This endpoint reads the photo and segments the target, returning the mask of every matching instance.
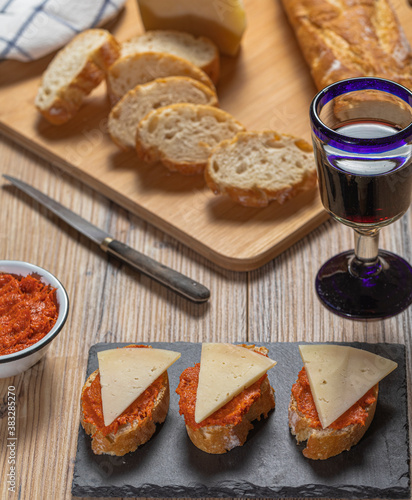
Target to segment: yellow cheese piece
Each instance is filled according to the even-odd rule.
[[[214,41],[223,54],[235,55],[239,48],[242,36],[246,27],[246,15],[242,0],[141,0],[137,0],[143,24],[146,30],[154,30],[159,29],[184,31],[199,36],[203,35]]]
[[[121,348],[98,352],[98,358],[100,377],[103,414],[105,426],[109,425],[132,403],[162,374],[180,357],[180,353],[161,349],[147,348]]]
[[[202,348],[195,411],[195,421],[199,423],[223,406],[246,388],[250,386],[266,373],[276,362],[247,348],[224,343],[203,343]]]
[[[397,363],[370,352],[348,346],[326,344],[317,345],[302,345],[298,347],[305,367],[318,415],[323,428],[327,427],[345,412],[371,389],[376,384],[397,367]]]

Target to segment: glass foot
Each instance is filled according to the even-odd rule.
[[[315,286],[318,296],[327,308],[339,315],[355,319],[375,319],[393,316],[403,311],[412,303],[412,267],[400,257],[392,253],[384,251],[379,251],[379,263],[371,266],[355,266],[358,278],[348,271],[354,255],[353,251],[347,251],[333,257],[324,264],[317,274]]]

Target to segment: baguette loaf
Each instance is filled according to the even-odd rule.
[[[218,103],[216,93],[211,89],[195,79],[181,76],[175,76],[155,80],[138,86],[127,92],[113,108],[109,115],[108,124],[109,133],[116,144],[123,149],[134,149],[137,125],[148,113],[158,108],[175,103],[184,102],[188,102],[196,104],[205,104],[217,107]]]
[[[205,172],[206,183],[215,194],[226,194],[234,201],[245,206],[254,207],[263,207],[268,205],[271,200],[275,200],[281,203],[297,194],[303,190],[312,189],[316,184],[316,168],[312,148],[306,141],[271,131],[253,132],[241,132],[231,139],[223,141],[214,148],[208,160]]]
[[[340,429],[329,427],[324,429],[311,427],[311,420],[299,411],[296,399],[292,393],[288,409],[288,417],[291,433],[295,436],[298,443],[307,441],[306,446],[302,453],[307,458],[318,460],[323,460],[339,454],[344,451],[348,450],[359,442],[368,429],[373,419],[377,403],[378,391],[378,384],[373,387],[374,402],[365,408],[367,415],[364,424],[358,423],[349,425]]]
[[[213,147],[222,140],[232,137],[245,128],[228,113],[218,108],[206,105],[186,103],[179,103],[160,108],[148,114],[138,125],[136,135],[136,149],[139,156],[142,160],[150,163],[159,161],[172,171],[181,173],[185,175],[191,175],[203,173],[209,155]]]
[[[144,52],[156,52],[173,54],[189,61],[204,71],[216,85],[219,77],[220,65],[219,52],[217,46],[209,39],[203,36],[195,37],[194,35],[184,32],[169,30],[155,30],[153,31],[146,31],[144,34],[133,37],[122,44],[121,52],[122,56]]]
[[[330,0],[282,0],[284,7],[295,33],[305,59],[310,68],[313,79],[319,91],[330,84],[342,79],[365,76],[383,77],[397,82],[412,89],[412,51],[393,8],[388,0],[339,0],[338,2]]]
[[[154,401],[153,406],[149,415],[138,415],[132,420],[124,424],[120,424],[115,432],[105,433],[103,428],[99,428],[92,422],[87,419],[83,405],[84,397],[86,392],[94,380],[99,375],[99,370],[95,370],[88,378],[83,387],[81,399],[82,401],[81,423],[86,433],[90,435],[92,439],[91,445],[94,453],[99,455],[102,454],[121,456],[134,451],[149,440],[155,432],[157,423],[162,423],[166,418],[168,411],[170,394],[168,376],[167,371],[163,373],[161,381],[161,388]],[[127,413],[129,409],[126,409],[124,413]]]
[[[63,124],[73,117],[80,107],[84,99],[104,78],[107,70],[120,55],[120,45],[108,31],[100,29],[90,29],[79,34],[73,40],[57,53],[50,63],[43,75],[42,80],[35,99],[35,104],[37,108],[47,120],[53,124]]]
[[[184,76],[194,78],[214,90],[214,85],[206,73],[192,63],[187,60],[172,54],[152,52],[142,52],[119,57],[109,69],[107,76],[107,89],[110,100],[113,105],[127,92],[140,84],[143,84],[156,79],[171,76]]]

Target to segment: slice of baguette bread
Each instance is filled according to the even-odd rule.
[[[298,443],[307,441],[306,446],[302,453],[307,458],[318,460],[324,460],[339,454],[357,444],[368,429],[373,419],[377,403],[378,393],[378,383],[374,388],[374,394],[375,398],[374,402],[365,409],[367,413],[367,417],[364,425],[360,424],[353,424],[340,429],[336,429],[328,427],[324,429],[312,428],[309,419],[299,411],[296,400],[292,393],[288,410],[288,417],[291,433],[295,436]]]
[[[219,78],[220,66],[219,52],[217,46],[208,38],[201,36],[197,37],[191,34],[185,32],[169,30],[154,30],[152,31],[146,31],[144,34],[136,36],[122,43],[121,52],[122,56],[144,52],[149,52],[170,53],[187,60],[201,69],[210,77],[212,81],[216,84]]]
[[[104,78],[107,70],[120,55],[120,46],[116,40],[108,31],[101,29],[90,29],[79,34],[61,50],[53,58],[43,75],[35,100],[35,105],[42,115],[52,124],[64,124],[74,116],[82,104],[83,100]]]
[[[186,425],[186,429],[189,437],[194,445],[203,451],[212,454],[223,454],[238,446],[243,446],[246,441],[248,433],[253,427],[252,421],[267,418],[268,414],[275,406],[274,392],[267,377],[261,384],[261,396],[252,405],[249,410],[242,418],[241,422],[235,425],[232,424],[224,426],[206,426],[194,429]]]
[[[272,199],[282,203],[302,191],[315,187],[317,177],[313,152],[310,144],[301,139],[267,130],[259,132],[241,132],[234,137],[218,144],[209,157],[205,171],[206,183],[215,194],[226,194],[234,201],[242,205],[250,207],[266,207]]]
[[[205,72],[187,60],[172,54],[152,52],[143,52],[119,57],[109,69],[107,76],[107,90],[112,106],[124,95],[130,90],[140,84],[143,84],[156,79],[171,76],[184,76],[194,78],[214,90],[215,90],[214,84]]]
[[[160,108],[148,114],[138,125],[136,135],[136,151],[142,160],[150,163],[159,161],[172,171],[188,175],[199,174],[203,172],[212,148],[222,140],[232,137],[244,129],[243,125],[227,112],[213,106],[187,103],[180,103]]]
[[[137,86],[133,89],[127,92],[113,108],[109,115],[108,122],[108,126],[109,132],[114,142],[121,148],[126,150],[135,148],[136,129],[139,122],[150,112],[161,107],[172,104],[182,102],[188,102],[196,104],[205,104],[217,107],[218,103],[217,95],[214,91],[199,81],[192,78],[181,76],[171,76],[173,77],[162,78]]]
[[[102,454],[121,456],[134,451],[149,440],[155,432],[157,423],[162,423],[168,414],[170,394],[167,370],[162,376],[162,387],[155,400],[151,415],[145,417],[141,420],[135,420],[119,426],[116,433],[111,433],[106,435],[92,423],[85,421],[82,403],[81,423],[86,433],[90,435],[92,439],[91,445],[94,453],[99,455]],[[99,370],[95,370],[87,379],[82,391],[82,400],[86,390],[91,384],[99,372]]]

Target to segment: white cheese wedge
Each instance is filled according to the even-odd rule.
[[[242,0],[137,0],[143,24],[146,30],[176,30],[191,33],[197,36],[202,35],[211,39],[219,48],[222,53],[229,55],[235,55],[239,48],[242,36],[246,27],[246,14]]]
[[[322,345],[302,345],[298,347],[305,367],[315,404],[322,427],[326,428],[358,401],[370,389],[397,367],[397,363],[370,352],[348,346],[320,344]]]
[[[211,415],[245,389],[250,386],[277,363],[267,357],[241,346],[223,343],[203,343],[202,348],[195,411],[195,421],[199,423]]]
[[[161,349],[149,348],[120,348],[98,352],[98,360],[100,376],[102,403],[103,414],[105,426],[109,425],[132,403],[162,374],[180,357],[180,353]]]

